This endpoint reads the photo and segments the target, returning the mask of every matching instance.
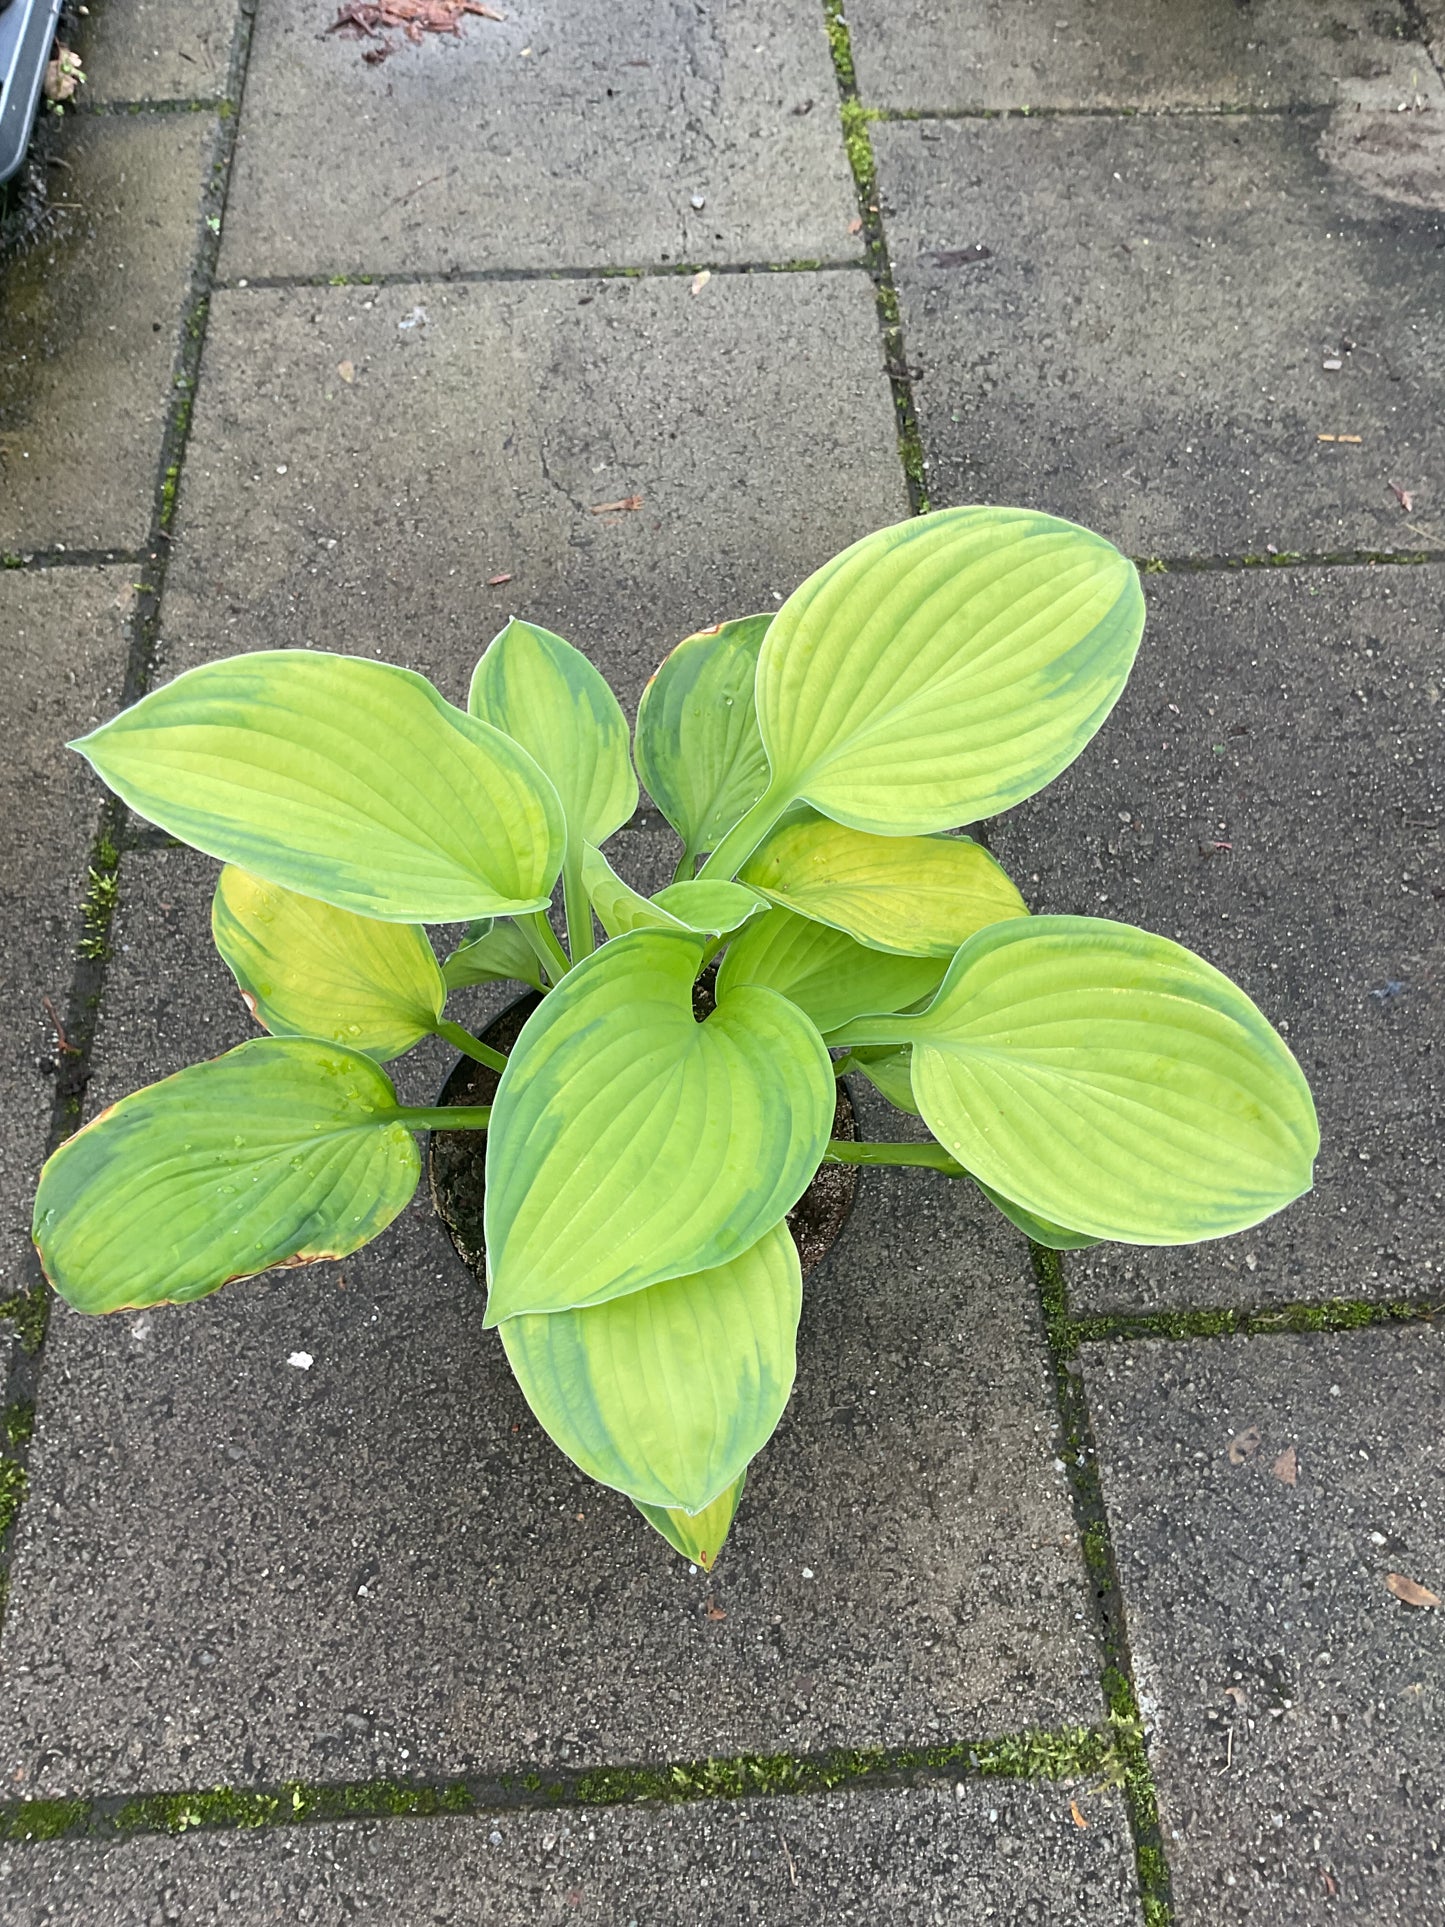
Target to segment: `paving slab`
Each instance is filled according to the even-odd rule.
[[[664,1809],[591,1809],[168,1839],[4,1850],[0,1881],[10,1927],[112,1927],[118,1920],[250,1924],[284,1919],[337,1927],[356,1918],[475,1927],[616,1927],[643,1921],[722,1927],[752,1921],[800,1927],[892,1920],[974,1927],[974,1923],[1046,1921],[1053,1927],[1132,1927],[1138,1920],[1127,1826],[1116,1796],[1079,1787],[973,1784],[950,1787],[759,1799]],[[1071,1798],[1088,1820],[1082,1830],[1070,1815]]]
[[[239,17],[236,0],[97,0],[76,37],[86,76],[83,98],[86,105],[108,105],[131,102],[213,100],[226,94],[232,45]]]
[[[139,547],[147,537],[153,512],[162,439],[216,129],[212,115],[78,116],[67,123],[56,153],[66,165],[65,194],[76,203],[44,241],[6,264],[0,343],[0,548],[25,552],[60,545],[92,550]]]
[[[1024,1243],[937,1176],[867,1172],[845,1234],[812,1279],[800,1345],[799,1387],[782,1428],[759,1461],[725,1558],[711,1577],[690,1571],[622,1499],[586,1482],[539,1434],[482,1319],[482,1297],[423,1202],[361,1255],[226,1290],[199,1307],[93,1320],[60,1310],[52,1321],[3,1650],[0,1774],[11,1789],[41,1794],[303,1777],[324,1780],[945,1740],[1098,1717],[1097,1660]],[[242,1036],[245,1019],[205,950],[212,863],[177,852],[126,859],[91,1108]]]
[[[51,1122],[58,1042],[43,999],[65,1014],[89,861],[103,792],[80,757],[65,750],[64,742],[100,722],[119,702],[128,648],[128,620],[134,598],[127,570],[118,567],[0,571],[0,634],[5,635],[6,753],[0,766],[0,972],[0,1299],[16,1290],[29,1246],[30,1206]]]
[[[870,282],[859,272],[714,277],[694,295],[687,278],[231,292],[214,298],[162,619],[165,672],[238,650],[296,644],[376,654],[423,670],[461,702],[480,651],[513,612],[548,625],[583,647],[607,674],[629,714],[662,655],[687,633],[721,619],[771,607],[837,548],[908,512]]]
[[[882,124],[873,129],[933,503],[977,500],[1029,503],[1083,521],[1142,556],[1440,549],[1445,543],[1445,427],[1434,397],[1445,298],[1445,173],[1436,212],[1379,196],[1321,153],[1341,154],[1325,116],[1100,117]],[[1409,165],[1401,161],[1400,192],[1412,191]]]
[[[389,35],[395,54],[374,66],[354,39],[320,32],[311,0],[273,0],[257,16],[222,261],[226,277],[638,265],[857,258],[856,200],[839,133],[836,89],[821,7],[772,0],[721,10],[641,0],[623,9],[573,0],[522,0],[503,21],[469,18],[458,38],[431,35],[419,46]]]
[[[1059,6],[1055,0],[977,0],[966,8],[941,8],[932,0],[851,0],[847,10],[860,93],[870,105],[906,110],[1277,108],[1323,105],[1389,91],[1408,101],[1432,78],[1414,11],[1401,0],[1331,0],[1323,6],[1308,0],[1196,0],[1184,7],[1167,0],[1089,0],[1089,5]]]
[[[1084,1367],[1160,1805],[1178,1927],[1252,1927],[1263,1921],[1409,1926],[1445,1914],[1445,1651],[1441,1610],[1408,1606],[1390,1591],[1390,1573],[1445,1594],[1445,1331],[1414,1328],[1319,1336],[1085,1348]]]
[[[1439,973],[1445,890],[1441,829],[1445,798],[1445,736],[1439,644],[1445,610],[1445,569],[1400,567],[1148,576],[1146,639],[1128,691],[1100,734],[1062,779],[994,826],[993,844],[1037,910],[1112,917],[1176,937],[1233,976],[1285,1032],[1314,1089],[1323,1134],[1315,1193],[1262,1226],[1229,1239],[1172,1251],[1103,1246],[1068,1261],[1074,1303],[1090,1310],[1445,1295],[1445,1188],[1439,1060],[1445,1037],[1445,985]]]

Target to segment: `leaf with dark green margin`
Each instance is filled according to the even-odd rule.
[[[556,792],[528,753],[503,733],[451,706],[420,675],[386,664],[316,650],[255,652],[194,668],[73,744],[129,807],[192,846],[268,881],[363,915],[399,922],[447,921],[545,908],[561,866],[566,831]]]
[[[681,1557],[705,1571],[713,1569],[734,1520],[746,1481],[745,1472],[735,1483],[699,1513],[691,1515],[684,1510],[657,1507],[639,1500],[632,1501],[639,1512]]]
[[[747,1251],[718,1268],[672,1279],[584,1309],[508,1318],[499,1327],[509,1361],[531,1409],[554,1443],[589,1476],[641,1502],[696,1513],[732,1485],[774,1431],[792,1390],[802,1278],[797,1250],[785,1223],[775,1226]]]
[[[859,1046],[852,1054],[854,1068],[896,1109],[915,1116],[920,1115],[911,1084],[911,1048],[884,1048]]]
[[[1052,1223],[1029,1212],[975,1177],[972,1181],[988,1200],[1017,1228],[1035,1243],[1050,1249],[1062,1251],[1089,1249],[1098,1245],[1101,1240]]]
[[[747,1250],[796,1203],[823,1158],[836,1099],[830,1061],[816,1030],[796,1008],[772,991],[748,987],[724,996],[704,1023],[693,1019],[692,992],[705,941],[686,933],[639,931],[619,938],[573,969],[547,997],[514,1047],[496,1095],[487,1147],[485,1229],[490,1285],[486,1322],[599,1303],[666,1279],[716,1267]]]
[[[263,881],[230,864],[221,871],[212,905],[212,936],[255,1019],[273,1034],[308,1036],[339,1043],[383,1061],[397,1057],[433,1031],[443,1009],[446,987],[424,928],[362,917]]]
[[[463,940],[442,964],[443,979],[448,990],[496,981],[515,981],[527,984],[540,991],[546,988],[535,951],[520,931],[508,920],[479,919],[469,925]]]
[[[912,1087],[922,1115],[938,1141],[977,1178],[1029,1213],[1082,1235],[1148,1245],[1173,1245],[1226,1235],[1262,1221],[1309,1189],[1319,1140],[1313,1100],[1296,1060],[1244,992],[1202,959],[1166,939],[1111,921],[1053,916],[994,925],[963,944],[931,1005],[919,1014],[861,1019],[833,1034],[833,1043],[913,1043]]]
[[[572,645],[547,629],[513,618],[487,648],[473,673],[468,706],[471,714],[507,734],[527,750],[554,785],[562,805],[569,841],[599,843],[626,822],[636,809],[639,791],[630,756],[628,726],[615,696],[595,666]]]
[[[664,888],[650,899],[633,889],[613,869],[602,852],[589,845],[584,850],[581,875],[584,889],[607,936],[611,939],[639,929],[668,929],[716,936],[726,934],[766,909],[764,898],[738,882],[687,879]]]
[[[779,828],[741,870],[740,878],[784,908],[844,931],[873,948],[946,959],[975,931],[997,921],[1029,915],[1021,894],[994,858],[980,844],[961,836],[874,836],[812,815]]]
[[[777,798],[803,799],[840,823],[889,835],[949,829],[1003,811],[1042,788],[1075,758],[1097,730],[1124,686],[1143,631],[1144,603],[1135,566],[1106,540],[1066,521],[1024,509],[966,507],[933,513],[869,535],[824,565],[789,597],[774,618],[759,656],[756,689],[758,719]]]
[[[45,1273],[60,1295],[83,1312],[102,1312],[196,1299],[232,1281],[270,1269],[347,1256],[371,1240],[399,1214],[414,1192],[421,1169],[417,1144],[397,1109],[392,1083],[371,1057],[317,1040],[265,1038],[252,1041],[119,1100],[61,1146],[44,1166],[35,1203],[33,1234]]]
[[[895,1012],[930,995],[941,981],[946,965],[937,958],[900,955],[867,947],[841,931],[779,908],[759,917],[731,942],[718,970],[718,992],[750,983],[776,990],[798,1006],[823,1033],[866,1012]]]
[[[773,617],[765,614],[730,621],[688,637],[673,650],[647,684],[639,706],[636,739],[637,766],[650,795],[684,842],[687,862],[709,850],[762,793],[768,782],[768,765],[756,719],[754,684],[759,651]]]

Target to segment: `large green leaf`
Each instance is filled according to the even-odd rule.
[[[308,1036],[339,1043],[383,1061],[400,1055],[434,1030],[446,1000],[443,979],[424,928],[360,916],[263,881],[230,864],[221,871],[212,905],[212,935],[255,1019],[274,1034]]]
[[[975,1178],[974,1182],[986,1198],[1017,1228],[1035,1243],[1054,1250],[1080,1250],[1094,1247],[1102,1240],[1062,1227],[1025,1210],[990,1186]]]
[[[840,823],[887,834],[921,833],[954,827],[1004,810],[1042,788],[1077,756],[1108,714],[1124,685],[1143,630],[1143,601],[1135,567],[1102,537],[1029,509],[969,507],[942,511],[876,532],[828,562],[793,593],[774,617],[758,660],[757,712],[776,797],[803,798]]]
[[[911,1086],[911,1047],[904,1046],[887,1048],[858,1047],[853,1054],[853,1066],[895,1108],[915,1116],[920,1114]]]
[[[779,905],[844,931],[868,945],[897,953],[949,958],[975,931],[1000,920],[1028,916],[1027,906],[1006,873],[983,847],[967,837],[871,835],[815,815],[780,827],[742,869],[741,878]]]
[[[647,685],[639,706],[636,739],[637,765],[650,795],[685,843],[685,862],[710,849],[767,787],[768,765],[756,718],[754,686],[758,654],[773,617],[763,614],[730,621],[684,639],[669,655]]]
[[[508,1318],[499,1327],[509,1361],[531,1409],[554,1442],[589,1476],[653,1506],[698,1512],[732,1484],[771,1435],[787,1402],[794,1378],[796,1333],[801,1307],[801,1274],[798,1253],[785,1224],[778,1224],[747,1251],[720,1267],[665,1281],[588,1308]]]
[[[508,920],[479,919],[469,925],[462,941],[442,964],[443,979],[448,990],[495,981],[516,981],[528,984],[540,991],[546,989],[536,952],[515,925]]]
[[[476,665],[469,693],[469,713],[507,734],[525,748],[550,779],[560,799],[570,841],[599,843],[629,819],[637,805],[639,791],[630,756],[628,726],[614,694],[593,664],[572,645],[544,628],[513,618],[492,642]]]
[[[701,1512],[691,1515],[682,1509],[657,1507],[639,1500],[633,1501],[640,1513],[682,1557],[708,1572],[714,1565],[736,1514],[746,1481],[746,1473]]]
[[[1051,916],[991,926],[962,946],[930,1007],[920,1014],[859,1020],[834,1035],[833,1042],[913,1043],[912,1092],[933,1135],[982,1182],[1029,1213],[1085,1236],[1151,1245],[1187,1243],[1248,1228],[1308,1190],[1319,1137],[1313,1102],[1298,1064],[1255,1006],[1229,979],[1181,946],[1132,927],[1103,920]]]
[[[420,1156],[386,1074],[367,1056],[313,1039],[266,1039],[253,1041],[121,1099],[62,1145],[45,1165],[35,1203],[33,1234],[46,1275],[60,1294],[82,1311],[100,1312],[196,1299],[229,1282],[279,1266],[347,1256],[377,1235],[406,1206],[420,1175]]]
[[[445,921],[545,908],[561,865],[565,831],[557,794],[528,753],[503,733],[449,705],[423,677],[390,665],[321,651],[260,651],[193,668],[73,745],[131,808],[183,840],[264,879],[361,914],[397,922]]]
[[[895,1012],[928,996],[941,980],[946,966],[936,958],[893,954],[869,948],[840,931],[778,907],[757,919],[731,942],[718,971],[719,994],[748,983],[774,989],[797,1005],[823,1033],[865,1012]]]
[[[668,886],[649,899],[632,888],[613,869],[601,852],[589,845],[584,850],[581,873],[583,886],[606,934],[612,939],[638,929],[669,929],[717,936],[737,928],[767,908],[763,898],[742,884],[728,881],[686,879]]]
[[[573,969],[547,997],[513,1050],[496,1096],[487,1148],[485,1226],[490,1284],[487,1324],[526,1312],[550,1312],[602,1302],[662,1280],[716,1267],[747,1250],[792,1207],[813,1176],[829,1139],[835,1096],[830,1060],[813,1025],[776,992],[748,987],[724,996],[704,1023],[693,1019],[692,991],[704,940],[684,933],[641,931],[619,938]]]

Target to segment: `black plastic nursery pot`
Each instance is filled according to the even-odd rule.
[[[471,1129],[454,1131],[434,1130],[429,1134],[427,1166],[432,1200],[457,1252],[478,1283],[485,1290],[484,1187],[486,1131]],[[786,1219],[805,1274],[821,1262],[842,1232],[853,1206],[858,1174],[856,1166],[824,1164]],[[443,1106],[490,1105],[494,1100],[501,1073],[466,1057],[460,1057],[442,1086],[437,1102]],[[541,999],[535,991],[514,1000],[481,1034],[485,1042],[504,1053],[509,1052]],[[842,1082],[838,1084],[832,1137],[854,1141],[859,1133],[851,1099]],[[709,977],[694,986],[694,1009],[700,1019],[713,1008]]]

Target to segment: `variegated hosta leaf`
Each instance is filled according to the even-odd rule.
[[[873,948],[946,959],[974,932],[996,921],[1029,915],[1019,891],[991,855],[968,837],[875,836],[815,815],[781,826],[743,867],[739,877],[779,905],[846,932]]]
[[[557,794],[531,756],[508,736],[450,706],[422,676],[387,664],[317,651],[287,650],[246,654],[193,668],[73,745],[133,810],[195,847],[266,880],[363,915],[402,923],[444,921],[545,908],[561,866],[566,831]]]
[[[835,1095],[830,1061],[816,1030],[795,1007],[772,991],[746,987],[723,997],[704,1023],[692,1016],[692,990],[705,943],[691,934],[643,930],[617,939],[573,969],[547,997],[514,1047],[497,1093],[487,1145],[485,1226],[490,1288],[487,1324],[527,1312],[551,1312],[602,1302],[665,1279],[716,1267],[746,1251],[793,1206],[816,1170],[829,1138]]]
[[[928,996],[942,979],[946,965],[938,958],[900,955],[869,948],[841,931],[780,908],[759,917],[731,942],[719,968],[718,994],[748,983],[774,989],[797,1005],[823,1033],[865,1012],[895,1012]]]
[[[442,975],[423,927],[364,917],[263,881],[230,864],[220,874],[212,906],[212,935],[255,1019],[273,1034],[308,1036],[336,1042],[384,1061],[402,1054],[434,1029],[446,1001]]]
[[[469,713],[507,734],[526,749],[556,787],[571,840],[599,843],[627,821],[637,806],[638,788],[630,757],[628,726],[613,692],[593,664],[569,642],[538,626],[514,618],[494,639],[476,666],[469,695]]]
[[[1065,1251],[1091,1248],[1100,1243],[1100,1239],[1070,1230],[1030,1213],[975,1177],[974,1183],[995,1207],[1034,1243],[1050,1249]]]
[[[746,1473],[700,1513],[691,1515],[682,1509],[657,1507],[639,1500],[633,1501],[640,1513],[682,1557],[706,1571],[712,1570],[734,1520],[746,1481]]]
[[[1169,940],[1108,920],[1049,916],[991,926],[963,945],[929,1008],[903,1017],[861,1019],[834,1034],[834,1043],[912,1043],[912,1090],[932,1134],[977,1178],[1028,1213],[1085,1236],[1151,1245],[1186,1243],[1242,1231],[1309,1190],[1319,1134],[1309,1089],[1294,1057],[1246,995],[1213,967]]]
[[[762,793],[768,781],[768,766],[756,720],[754,684],[758,654],[772,618],[765,614],[727,622],[685,639],[673,650],[646,686],[639,706],[636,739],[637,766],[650,795],[683,840],[688,859],[712,849],[726,831]]]
[[[729,881],[686,879],[668,886],[649,899],[632,888],[613,869],[601,852],[589,845],[584,850],[581,873],[583,886],[609,939],[640,929],[668,929],[717,936],[731,931],[767,909],[764,899],[745,885]]]
[[[872,534],[828,562],[790,596],[774,617],[759,657],[756,687],[758,718],[777,797],[802,798],[841,823],[889,835],[950,829],[1004,810],[1043,787],[1076,757],[1101,724],[1123,688],[1143,631],[1143,601],[1135,567],[1106,540],[1072,524],[1027,509],[969,507],[940,511]]]
[[[46,1163],[35,1202],[33,1235],[47,1276],[59,1294],[82,1311],[101,1312],[197,1299],[222,1285],[279,1266],[347,1256],[377,1235],[409,1201],[420,1175],[420,1154],[385,1073],[366,1055],[311,1039],[257,1039],[118,1101],[62,1145]]]
[[[711,1270],[674,1278],[584,1309],[508,1318],[499,1327],[508,1358],[533,1413],[556,1444],[589,1476],[653,1506],[698,1512],[734,1483],[775,1429],[792,1389],[801,1294],[799,1256],[785,1224],[779,1224],[737,1258]]]
[[[515,981],[527,984],[540,991],[546,988],[535,951],[515,925],[509,920],[478,919],[469,925],[463,940],[442,964],[443,979],[448,990],[495,981]]]
[[[882,1048],[859,1046],[853,1054],[853,1066],[896,1109],[915,1116],[920,1114],[911,1086],[911,1047]]]

